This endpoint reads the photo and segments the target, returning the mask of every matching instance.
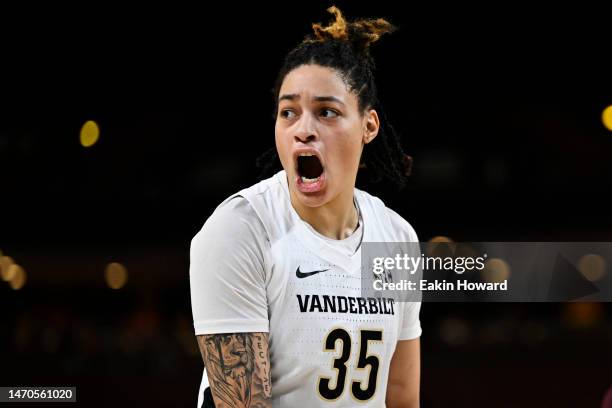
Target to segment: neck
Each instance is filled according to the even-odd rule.
[[[331,201],[319,207],[309,207],[302,205],[292,192],[290,193],[292,205],[302,220],[308,223],[318,232],[322,235],[334,239],[343,239],[348,237],[354,232],[358,225],[358,213],[353,200],[354,188],[349,191],[343,192]]]

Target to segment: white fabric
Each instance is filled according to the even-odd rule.
[[[361,289],[361,242],[418,242],[417,236],[410,224],[376,198],[355,188],[355,200],[360,212],[360,226],[352,235],[341,241],[325,238],[300,219],[291,205],[285,172],[281,171],[274,176],[232,196],[220,204],[191,242],[190,286],[195,335],[240,332],[269,332],[273,402],[274,407],[345,407],[384,407],[389,365],[398,340],[417,339],[421,334],[419,316],[420,302],[396,303],[383,314],[381,305],[368,309],[364,306],[368,300],[359,300]],[[335,401],[328,401],[319,394],[319,377],[330,377],[330,389],[335,387],[338,372],[332,368],[333,360],[341,355],[342,341],[335,341],[336,351],[323,351],[326,337],[333,328],[341,328],[350,334],[352,340],[344,391]],[[367,356],[376,355],[380,362],[376,383],[376,392],[369,400],[356,402],[351,390],[352,380],[361,382],[363,388],[368,387],[370,368],[358,369],[361,330],[382,331],[382,342],[367,341]],[[202,404],[203,391],[209,384],[204,371],[197,406]],[[328,270],[303,278],[297,278],[298,266],[301,271]],[[345,297],[347,312],[341,313],[341,297]],[[331,303],[323,307],[325,297],[337,307],[334,313]],[[316,296],[321,305],[312,303]],[[309,304],[305,306],[307,295]]]

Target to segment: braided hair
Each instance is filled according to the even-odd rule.
[[[325,27],[318,23],[312,24],[313,34],[308,36],[298,45],[287,54],[272,91],[274,98],[274,119],[278,112],[278,97],[282,83],[287,74],[299,66],[312,64],[332,68],[338,73],[349,89],[357,95],[360,113],[370,108],[376,110],[380,120],[378,136],[371,141],[364,149],[361,160],[360,169],[366,169],[370,176],[370,181],[375,182],[387,179],[400,188],[404,187],[412,166],[412,159],[403,152],[398,135],[388,121],[377,95],[377,90],[374,76],[375,64],[370,52],[370,46],[380,38],[383,34],[393,32],[396,28],[382,18],[348,22],[337,7],[333,6],[327,10],[336,17],[333,23]],[[257,159],[257,166],[261,170],[260,177],[265,179],[281,167],[276,149],[272,148]]]

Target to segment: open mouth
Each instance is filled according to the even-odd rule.
[[[320,180],[322,174],[324,169],[320,160],[316,155],[309,153],[301,153],[297,158],[297,171],[299,176],[302,183],[306,184],[310,184],[315,183]]]

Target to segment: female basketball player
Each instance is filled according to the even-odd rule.
[[[314,33],[288,54],[276,84],[276,151],[284,170],[263,181],[228,198],[213,213],[191,243],[190,281],[195,330],[205,366],[198,406],[239,407],[415,407],[419,405],[420,350],[419,303],[394,303],[387,298],[361,298],[361,242],[419,242],[412,226],[374,197],[354,187],[359,167],[366,167],[369,173],[404,184],[407,162],[395,134],[385,121],[376,94],[370,46],[394,28],[383,19],[348,22],[336,7],[331,8],[336,21],[329,26],[313,25]]]

